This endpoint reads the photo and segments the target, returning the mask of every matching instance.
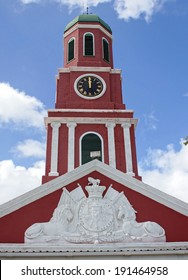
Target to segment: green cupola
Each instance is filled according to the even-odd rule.
[[[75,18],[69,23],[67,25],[64,31],[65,32],[69,29],[76,24],[80,22],[83,23],[88,23],[90,22],[95,23],[93,22],[99,23],[106,29],[111,33],[112,33],[112,31],[109,25],[98,16],[94,14],[83,14],[81,15],[80,15]]]

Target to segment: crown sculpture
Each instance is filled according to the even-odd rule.
[[[85,189],[86,189],[88,193],[90,198],[97,198],[101,199],[102,197],[102,195],[106,188],[105,186],[100,186],[100,180],[98,179],[94,179],[90,177],[88,177],[88,186],[85,187]]]
[[[120,193],[110,186],[108,188],[104,196],[103,194],[107,187],[103,186],[100,186],[100,180],[89,177],[88,180],[88,184],[85,188],[89,195],[87,198],[79,183],[77,188],[70,192],[64,188],[62,195],[50,221],[43,223],[37,223],[30,226],[25,233],[25,243],[32,243],[65,244],[84,244],[92,243],[96,244],[115,243],[162,242],[166,241],[165,232],[163,228],[158,223],[147,221],[139,224],[136,220],[136,212],[131,205],[123,192]]]

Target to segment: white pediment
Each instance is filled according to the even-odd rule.
[[[109,166],[97,160],[94,160],[77,168],[70,172],[65,174],[26,193],[4,204],[0,205],[0,218],[27,205],[39,199],[56,191],[65,187],[71,183],[75,181],[79,183],[79,179],[90,174],[91,172],[96,171],[116,182],[121,184],[128,188],[164,205],[188,217],[188,204],[178,199],[159,190],[136,179],[131,176]]]

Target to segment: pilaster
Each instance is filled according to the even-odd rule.
[[[68,124],[67,122],[68,132],[68,172],[72,171],[74,169],[75,165],[74,166],[75,160],[75,127],[78,125],[74,122],[69,122]]]
[[[114,131],[114,127],[117,125],[113,122],[111,122],[106,124],[108,136],[108,147],[109,161],[109,165],[115,168],[116,168],[116,161],[115,146]]]
[[[131,142],[130,135],[130,130],[131,124],[129,123],[125,123],[121,125],[123,129],[124,137],[125,156],[126,162],[126,173],[133,175],[134,175],[133,171],[132,156]]]
[[[58,151],[59,133],[59,128],[61,125],[61,123],[59,122],[53,122],[51,123],[52,131],[52,135],[51,152],[51,166],[49,176],[58,176],[59,174],[57,169],[58,167]]]

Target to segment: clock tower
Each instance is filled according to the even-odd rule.
[[[109,25],[96,15],[92,14],[84,14],[77,17],[66,26],[64,33],[64,68],[59,69],[57,80],[56,101],[54,109],[48,111],[48,116],[45,120],[47,131],[47,143],[46,166],[45,176],[43,176],[43,183],[51,180],[58,176],[62,175],[94,159],[98,159],[112,167],[139,179],[137,167],[135,140],[135,129],[137,120],[133,118],[133,110],[127,110],[122,98],[122,82],[121,71],[118,69],[114,69],[112,43],[112,31]]]
[[[69,257],[102,258],[108,256],[112,258],[138,258],[150,259],[170,257],[185,259],[188,255],[188,204],[175,198],[144,183],[138,174],[135,141],[135,129],[137,121],[133,116],[133,111],[127,109],[122,99],[121,71],[113,67],[112,32],[110,27],[97,15],[85,14],[77,17],[66,26],[64,33],[64,67],[59,70],[56,83],[57,86],[55,108],[48,111],[48,115],[45,120],[47,131],[46,168],[42,181],[42,185],[0,206],[0,256],[9,257],[28,258],[39,257],[61,259]]]

